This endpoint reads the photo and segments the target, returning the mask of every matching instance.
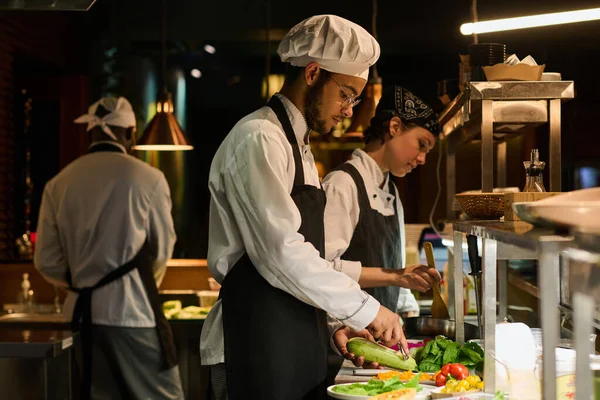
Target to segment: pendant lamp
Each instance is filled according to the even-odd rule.
[[[167,89],[166,64],[166,0],[163,0],[162,25],[162,70],[163,90],[157,102],[156,114],[145,129],[142,136],[134,147],[137,150],[173,151],[190,150],[193,148],[175,117],[173,113],[174,109],[172,100],[172,96]]]

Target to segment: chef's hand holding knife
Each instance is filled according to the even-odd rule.
[[[408,354],[409,350],[407,341],[400,323],[399,316],[383,306],[380,306],[379,312],[373,321],[368,325],[367,329],[357,332],[352,331],[350,328],[346,327],[341,328],[336,331],[333,336],[333,342],[344,358],[352,360],[355,366],[359,367],[376,369],[381,367],[375,362],[365,362],[364,357],[357,357],[348,351],[346,346],[349,339],[353,337],[362,337],[372,341],[378,339],[381,344],[389,347],[398,344],[404,354]]]
[[[382,367],[376,362],[367,362],[363,356],[356,357],[354,354],[349,352],[346,346],[349,339],[355,337],[361,337],[373,341],[375,340],[366,328],[358,332],[353,331],[347,327],[343,327],[334,332],[333,339],[335,345],[343,357],[349,360],[351,360],[356,367],[362,367],[368,369],[381,369]]]

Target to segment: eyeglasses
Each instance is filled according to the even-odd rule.
[[[342,108],[352,108],[356,106],[356,105],[360,103],[361,99],[356,99],[355,96],[349,95],[339,83],[331,76],[331,79],[334,81],[341,91],[343,93],[344,99],[341,103]]]

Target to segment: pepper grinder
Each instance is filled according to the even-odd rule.
[[[531,160],[523,162],[525,168],[526,174],[526,182],[524,187],[523,192],[546,192],[543,181],[543,176],[542,176],[545,165],[545,162],[539,160],[539,153],[538,149],[531,149]]]

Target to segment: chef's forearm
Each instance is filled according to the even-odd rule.
[[[400,286],[399,277],[401,275],[398,270],[390,269],[386,269],[379,267],[362,267],[360,277],[358,282],[361,288],[368,288],[392,286]]]

